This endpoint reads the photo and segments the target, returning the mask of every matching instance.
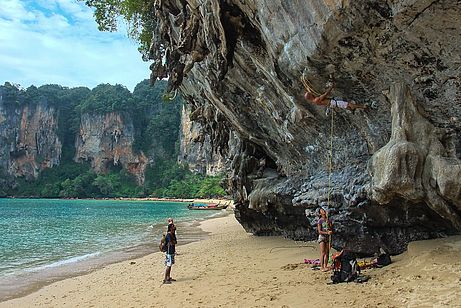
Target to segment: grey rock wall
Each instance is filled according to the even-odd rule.
[[[24,177],[28,179],[35,179],[41,170],[55,166],[60,163],[61,155],[61,142],[57,135],[57,112],[44,101],[31,105],[20,105],[11,106],[5,105],[0,92],[0,166],[3,170],[4,174],[13,178],[20,177]],[[5,181],[2,185],[7,185]]]
[[[155,27],[151,49],[152,78],[169,76],[169,90],[179,88],[191,107],[193,118],[199,119],[203,133],[209,136],[210,144],[227,159],[228,183],[236,203],[236,216],[247,231],[257,234],[281,234],[298,239],[310,240],[315,238],[316,212],[321,205],[329,207],[336,229],[333,244],[338,248],[346,246],[365,254],[373,253],[381,246],[393,253],[402,252],[409,241],[460,232],[459,170],[461,154],[460,53],[461,1],[442,0],[360,1],[337,0],[295,1],[254,0],[157,0],[154,7]],[[337,110],[327,116],[323,107],[312,105],[303,100],[302,73],[319,92],[332,76],[335,81],[334,96],[363,103],[375,102],[376,109],[364,112]],[[332,172],[328,167],[332,140]],[[228,142],[232,134],[236,135],[235,142]]]
[[[113,112],[105,114],[82,114],[79,133],[76,139],[76,148],[75,161],[79,162],[84,161],[88,161],[96,173],[106,173],[114,166],[119,166],[135,176],[139,184],[144,184],[144,172],[147,166],[148,160],[143,153],[134,153],[133,149],[134,135],[134,129],[132,119],[127,115]]]
[[[391,109],[392,119],[392,134],[389,142],[375,153],[370,160],[370,173],[372,177],[371,191],[373,199],[382,204],[386,204],[398,197],[414,202],[423,202],[442,217],[450,222],[456,229],[461,230],[461,218],[459,214],[461,207],[461,161],[442,144],[445,131],[437,128],[421,115],[408,87],[401,84],[393,84],[389,95],[392,105]]]
[[[210,176],[215,176],[226,172],[225,167],[226,158],[221,155],[211,144],[210,135],[205,133],[200,122],[191,120],[191,111],[190,106],[184,104],[181,114],[181,129],[179,138],[180,144],[180,148],[178,161],[182,164],[187,164],[188,167],[192,172]]]

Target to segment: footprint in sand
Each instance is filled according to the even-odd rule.
[[[298,268],[298,267],[302,265],[303,264],[288,264],[286,265],[281,267],[281,269],[286,270],[294,270]]]

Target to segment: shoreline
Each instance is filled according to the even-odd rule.
[[[222,205],[228,205],[232,209],[234,205],[233,200],[229,199],[207,198],[208,199],[180,198],[159,198],[155,197],[133,198],[126,198],[120,197],[122,198],[117,198],[112,200],[134,201],[146,201],[167,202],[171,202],[194,203],[202,203],[209,204],[214,203]],[[105,199],[100,199],[103,200],[107,200]],[[110,200],[112,199],[107,199]]]
[[[458,307],[461,300],[461,265],[457,257],[461,251],[461,236],[410,243],[407,253],[392,257],[393,263],[384,268],[364,270],[363,274],[370,276],[370,280],[362,284],[354,283],[328,284],[331,274],[312,270],[310,265],[302,263],[304,258],[318,258],[318,244],[311,242],[311,247],[280,237],[257,237],[245,232],[232,214],[224,217],[205,220],[200,223],[200,228],[210,234],[206,239],[177,247],[179,252],[171,274],[177,281],[170,285],[162,285],[164,270],[162,253],[153,253],[143,257],[113,264],[85,275],[67,279],[51,284],[29,295],[0,303],[0,307],[28,307],[33,306],[56,307],[70,306],[99,307],[165,307],[167,302],[169,307],[307,307],[355,306],[360,307],[412,307],[443,306]]]
[[[8,196],[4,197],[0,197],[2,199],[39,199],[62,200],[100,200],[119,201],[117,200],[126,201],[146,201],[167,202],[200,203],[216,203],[224,205],[233,206],[233,200],[224,198],[203,198],[205,199],[197,198],[172,198],[150,197],[142,197],[138,198],[132,197],[125,197],[103,198],[53,198],[31,197],[23,197]]]
[[[102,254],[96,253],[94,257],[84,257],[81,261],[67,264],[66,260],[62,260],[64,265],[56,266],[46,266],[41,270],[33,270],[28,274],[24,272],[18,275],[8,275],[0,278],[0,295],[4,294],[0,299],[0,304],[8,301],[27,296],[36,292],[49,285],[65,280],[87,275],[111,265],[134,260],[148,256],[152,254],[161,253],[158,251],[157,238],[154,241],[141,244],[135,246],[122,248]],[[177,224],[181,231],[181,241],[177,246],[180,247],[195,242],[202,241],[210,234],[199,227],[203,221],[216,219],[230,215],[230,211],[220,211],[209,217],[193,221],[179,221]]]

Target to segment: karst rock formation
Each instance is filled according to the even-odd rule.
[[[34,104],[28,104],[21,100],[11,102],[4,99],[7,95],[0,86],[0,193],[4,188],[19,185],[15,180],[22,177],[28,181],[36,179],[43,170],[57,166],[62,163],[62,141],[59,137],[59,108],[43,99]],[[77,162],[88,162],[97,174],[107,174],[113,167],[119,167],[124,169],[135,177],[138,184],[143,185],[145,177],[145,171],[149,158],[143,152],[137,153],[133,150],[134,136],[134,130],[133,121],[129,115],[121,113],[112,112],[104,114],[92,114],[86,113],[82,115],[78,133],[75,137],[75,155],[73,159]]]
[[[334,248],[347,247],[359,253],[370,254],[382,247],[393,253],[404,252],[409,241],[458,233],[461,229],[461,89],[460,85],[461,55],[461,0],[397,0],[377,1],[321,0],[305,1],[251,0],[155,0],[152,9],[155,28],[150,54],[152,79],[169,77],[169,91],[179,90],[187,101],[191,120],[197,123],[216,153],[225,157],[229,188],[236,203],[236,217],[247,231],[260,235],[281,234],[294,239],[312,240],[316,237],[315,226],[319,206],[327,207],[335,225]],[[324,92],[327,81],[334,80],[333,96],[374,106],[370,110],[353,112],[338,108],[327,114],[325,108],[305,101],[302,74],[318,92]],[[330,152],[332,160],[331,173],[329,166]]]
[[[145,170],[149,159],[142,152],[137,153],[133,150],[134,136],[134,132],[133,121],[129,115],[121,113],[112,112],[101,115],[84,113],[81,118],[79,132],[75,144],[76,151],[74,160],[78,162],[88,161],[95,172],[99,174],[107,174],[112,167],[119,165],[135,177],[138,184],[143,184],[145,179]]]
[[[57,134],[57,126],[56,109],[48,105],[46,101],[42,101],[36,105],[19,108],[4,104],[3,99],[4,92],[0,90],[0,169],[5,172],[15,177],[23,177],[29,180],[36,178],[41,170],[59,165],[61,158],[61,151],[62,145]],[[5,187],[9,184],[6,179],[0,178],[0,184],[1,188]]]

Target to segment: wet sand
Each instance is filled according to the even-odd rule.
[[[212,234],[206,239],[178,247],[178,254],[171,275],[178,280],[170,285],[162,285],[164,269],[163,262],[164,256],[160,253],[154,253],[144,257],[109,265],[86,275],[71,278],[51,284],[27,296],[0,303],[0,307],[284,307],[329,307],[333,306],[377,307],[461,307],[461,236],[412,243],[406,253],[393,257],[393,263],[385,268],[364,270],[364,274],[371,276],[369,282],[329,285],[330,273],[311,270],[311,266],[303,263],[304,258],[318,258],[318,244],[296,242],[278,237],[256,237],[246,233],[232,215],[202,222],[201,227]]]

